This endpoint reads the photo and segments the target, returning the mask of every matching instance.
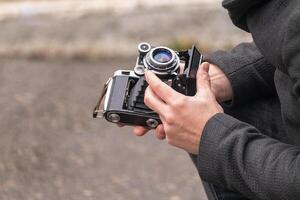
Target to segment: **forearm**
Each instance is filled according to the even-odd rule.
[[[225,187],[232,190],[238,191],[247,197],[253,199],[300,199],[300,146],[287,145],[262,134],[256,129],[250,125],[242,122],[225,114],[218,114],[209,120],[204,129],[201,140],[198,157],[197,166],[200,175],[202,179],[220,187]]]

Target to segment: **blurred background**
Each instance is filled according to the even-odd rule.
[[[205,200],[206,196],[196,170],[185,152],[169,146],[163,141],[156,140],[151,132],[141,139],[132,135],[130,127],[119,128],[102,120],[92,119],[91,112],[98,98],[102,85],[116,69],[132,69],[135,63],[138,42],[147,41],[154,45],[165,45],[177,49],[187,49],[195,42],[202,52],[208,53],[218,49],[228,50],[240,42],[250,40],[250,36],[234,27],[229,20],[226,11],[222,9],[220,0],[80,0],[25,1],[0,0],[0,134],[0,199],[11,200],[55,200],[59,199],[78,200],[86,199],[129,200],[149,199],[176,200]]]

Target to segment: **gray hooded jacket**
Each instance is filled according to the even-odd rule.
[[[236,191],[251,199],[293,200],[300,199],[300,0],[224,0],[223,5],[228,11],[232,20],[235,25],[252,34],[254,43],[240,44],[230,52],[218,51],[207,56],[206,60],[221,67],[229,79],[233,88],[234,96],[231,107],[247,106],[247,104],[263,99],[274,97],[279,99],[280,105],[277,115],[262,113],[266,119],[274,120],[281,124],[282,129],[274,128],[271,133],[265,133],[253,126],[238,120],[226,114],[218,114],[211,118],[206,125],[202,135],[197,162],[198,171],[202,179],[217,186]]]

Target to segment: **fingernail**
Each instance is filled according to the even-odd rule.
[[[205,62],[202,64],[203,71],[204,70],[207,72],[209,68],[209,63]]]

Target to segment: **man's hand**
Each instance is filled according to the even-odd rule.
[[[216,100],[215,96],[211,89],[209,76],[208,72],[209,68],[209,63],[203,63],[199,69],[197,75],[197,92],[195,96],[189,97],[177,92],[163,82],[156,76],[151,71],[147,71],[145,75],[149,86],[146,90],[144,102],[147,106],[159,114],[163,124],[156,128],[156,134],[159,138],[163,138],[165,135],[169,144],[183,149],[190,153],[197,154],[200,140],[203,129],[208,120],[217,113],[223,112],[223,110]],[[135,131],[140,128],[138,126]]]
[[[233,93],[231,85],[227,77],[224,73],[218,66],[213,64],[209,64],[209,74],[211,85],[212,92],[213,92],[218,102],[222,102],[232,100],[233,96]]]
[[[228,79],[222,70],[217,66],[213,64],[209,64],[209,72],[208,72],[211,85],[211,90],[215,96],[215,97],[218,102],[222,102],[227,101],[232,99],[233,94],[231,85]],[[134,134],[138,136],[142,136],[148,132],[150,130],[143,127],[137,126],[135,126],[133,130]],[[156,129],[155,134],[158,139],[165,139],[165,135],[163,127],[163,125],[159,125]]]

